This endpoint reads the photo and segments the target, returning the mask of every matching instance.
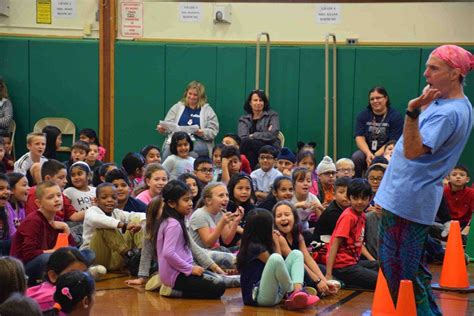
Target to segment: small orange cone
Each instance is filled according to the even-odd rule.
[[[57,237],[57,240],[55,245],[53,249],[56,250],[63,247],[68,247],[69,245],[68,234],[64,233],[59,233]]]
[[[417,316],[416,306],[412,281],[408,280],[401,280],[397,302],[396,316]]]
[[[439,283],[441,287],[454,288],[469,288],[469,283],[462,241],[459,221],[452,221],[451,224],[442,269]]]
[[[388,287],[387,282],[381,269],[379,268],[377,281],[372,308],[372,315],[376,316],[395,315],[395,309]]]
[[[466,295],[461,295],[457,293],[441,292],[439,296],[440,307],[443,315],[469,315],[469,297]]]

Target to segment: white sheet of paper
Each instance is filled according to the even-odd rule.
[[[202,7],[200,3],[188,3],[184,2],[179,4],[179,17],[181,22],[193,23],[197,23],[201,22],[202,18]]]
[[[179,126],[175,123],[174,122],[160,121],[159,124],[170,132],[175,133],[173,132],[181,131],[191,134],[195,133],[199,128],[199,126],[198,125],[184,126]]]
[[[76,0],[53,0],[52,5],[53,3],[53,14],[54,18],[74,18],[76,15]]]
[[[341,5],[339,4],[335,4],[328,3],[324,4],[316,4],[316,16],[315,16],[317,25],[318,24],[340,24],[341,20]]]

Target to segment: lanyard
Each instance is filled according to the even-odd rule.
[[[372,121],[372,126],[374,127],[375,131],[375,135],[379,136],[382,126],[382,125],[384,122],[388,112],[388,108],[387,110],[383,116],[381,121],[380,122],[378,126],[377,127],[376,116],[374,112],[372,112],[373,116]]]

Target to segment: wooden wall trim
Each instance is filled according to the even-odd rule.
[[[99,27],[100,31],[99,44],[99,130],[99,138],[101,143],[107,150],[106,161],[114,161],[114,53],[116,34],[116,7],[115,0],[101,0],[99,4],[100,10],[100,18]]]

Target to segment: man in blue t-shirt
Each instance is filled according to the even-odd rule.
[[[424,74],[428,85],[421,96],[409,102],[402,136],[396,145],[392,158],[375,198],[375,202],[383,207],[380,230],[379,251],[381,266],[387,280],[392,297],[396,301],[398,294],[400,280],[407,279],[413,282],[418,315],[441,315],[433,297],[430,284],[431,276],[422,259],[425,243],[430,227],[433,223],[443,194],[442,180],[457,162],[469,137],[472,127],[472,105],[464,94],[463,83],[474,62],[472,55],[462,48],[452,45],[444,45],[434,50],[429,57]]]

